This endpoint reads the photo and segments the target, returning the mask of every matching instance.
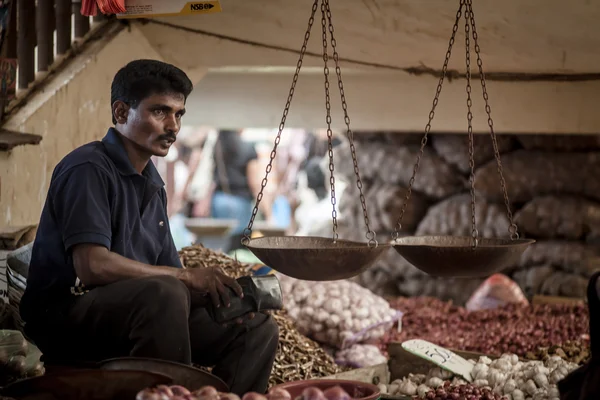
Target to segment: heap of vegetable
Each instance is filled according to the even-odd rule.
[[[16,380],[24,378],[42,375],[44,372],[43,364],[39,362],[39,355],[33,352],[30,345],[21,332],[12,330],[0,330],[0,385],[4,385]]]
[[[555,345],[561,345],[569,341],[578,341],[590,345],[586,338],[589,333],[589,314],[586,304],[546,304],[523,306],[512,304],[497,308],[470,312],[461,307],[432,298],[419,297],[417,298],[397,298],[390,302],[393,307],[404,312],[402,319],[402,332],[390,328],[382,342],[382,350],[386,350],[388,343],[392,341],[400,342],[416,338],[429,341],[445,348],[478,352],[485,354],[500,355],[504,353],[512,353],[525,358],[528,353],[537,351],[539,347],[549,347]]]
[[[455,377],[448,371],[438,368],[431,369],[427,375],[421,374],[412,374],[405,378],[396,380],[388,385],[379,385],[381,392],[396,395],[417,396],[421,398],[432,399],[438,396],[443,399],[451,399],[455,397],[442,397],[447,394],[454,393],[465,394],[465,388],[473,387],[471,395],[483,395],[485,390],[491,396],[490,400],[501,398],[508,400],[559,400],[559,393],[556,384],[579,366],[564,360],[557,356],[550,357],[545,361],[522,361],[514,354],[505,354],[494,361],[487,357],[480,357],[478,361],[468,360],[475,365],[472,372],[473,381],[471,385],[461,378]],[[481,399],[488,399],[487,394]]]
[[[311,282],[280,276],[281,288],[284,295],[286,309],[301,333],[323,344],[327,344],[336,348],[344,348],[348,344],[359,343],[381,338],[399,316],[399,312],[391,308],[386,300],[376,295],[369,290],[353,282],[346,280],[322,282]]]
[[[269,382],[270,386],[290,381],[310,379],[332,375],[341,372],[331,356],[317,343],[300,333],[286,312],[286,310],[271,313],[279,328],[279,338],[277,354]],[[251,275],[249,269],[251,265],[241,263],[222,253],[211,250],[199,245],[182,248],[179,254],[183,264],[187,268],[201,268],[209,266],[218,266],[229,276],[236,278]]]
[[[232,393],[220,393],[214,387],[208,386],[202,388],[194,392],[192,392],[181,386],[170,386],[160,385],[155,388],[151,388],[140,391],[137,395],[136,400],[350,400],[352,397],[339,386],[335,386],[322,391],[315,387],[309,387],[303,390],[302,394],[294,399],[290,393],[284,389],[276,388],[272,389],[267,395],[251,392],[240,397]]]

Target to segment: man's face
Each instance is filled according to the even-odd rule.
[[[183,95],[177,94],[154,94],[141,101],[135,109],[123,103],[117,102],[114,108],[117,120],[116,129],[140,149],[152,156],[165,157],[168,153],[169,149],[174,142],[181,127],[181,118],[185,112],[185,100]]]

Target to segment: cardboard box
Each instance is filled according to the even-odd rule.
[[[175,16],[187,16],[223,12],[219,0],[194,1],[190,2],[183,0],[126,0],[125,3],[126,12],[121,14],[117,14],[117,18],[121,19],[144,18],[153,18]]]

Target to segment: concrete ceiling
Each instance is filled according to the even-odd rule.
[[[503,133],[594,134],[600,133],[600,115],[596,111],[600,96],[600,1],[584,0],[473,0],[477,26],[496,130]],[[202,77],[189,100],[187,123],[234,128],[243,127],[276,127],[279,122],[310,13],[313,0],[221,0],[223,13],[183,17],[164,18],[133,25],[164,60]],[[347,97],[354,129],[375,130],[421,131],[426,123],[458,6],[458,0],[330,0]],[[324,128],[323,69],[320,23],[316,20],[301,73],[287,127]],[[466,132],[465,79],[446,81],[436,114],[434,130],[444,132]],[[488,130],[480,86],[477,79],[474,84],[474,130],[482,133]],[[464,20],[456,40],[450,68],[464,75]],[[331,62],[333,126],[343,128],[334,69]]]
[[[600,2],[592,0],[474,0],[473,5],[486,71],[491,72],[558,73],[600,73]],[[399,68],[425,67],[437,70],[441,68],[458,5],[458,0],[330,0],[340,56],[347,59]],[[312,0],[221,0],[223,13],[194,16],[163,18],[158,21],[229,38],[293,50],[300,48],[312,4]],[[464,37],[461,33],[455,44],[455,53],[451,67],[464,70]],[[320,52],[320,21],[316,20],[308,51]],[[247,60],[248,65],[260,65],[260,60]],[[202,47],[188,51],[202,53]],[[464,22],[461,21],[459,32],[464,31]],[[243,60],[238,60],[238,65],[244,65]]]

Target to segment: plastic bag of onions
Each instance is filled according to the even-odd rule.
[[[318,342],[332,346],[339,349],[347,348],[357,343],[363,343],[381,338],[392,325],[401,318],[402,313],[390,307],[389,303],[382,298],[356,283],[345,280],[338,281],[318,282],[297,280],[283,275],[279,275],[285,306],[300,332]]]
[[[335,360],[336,364],[353,368],[361,368],[368,367],[384,363],[388,361],[386,356],[382,354],[381,350],[376,345],[360,344],[355,344],[349,348],[338,351],[335,355]]]

